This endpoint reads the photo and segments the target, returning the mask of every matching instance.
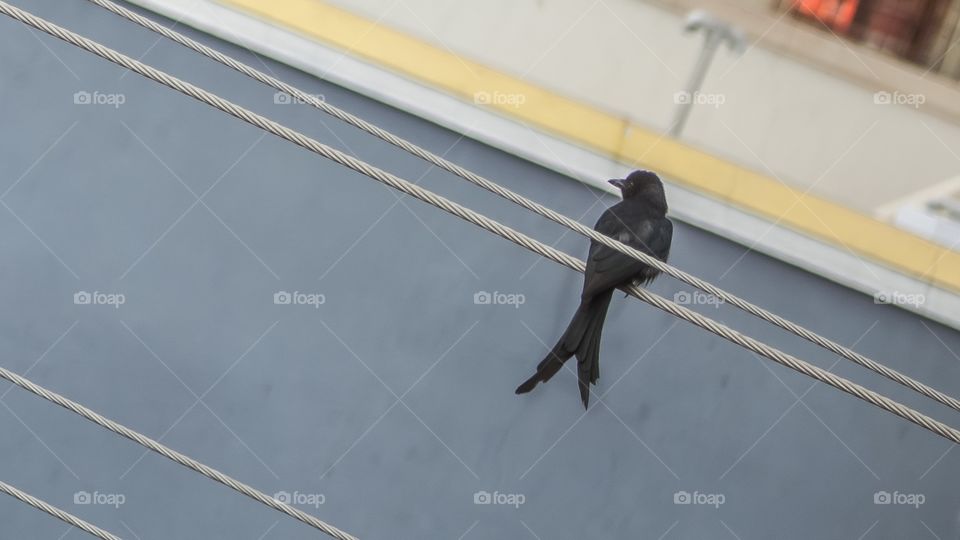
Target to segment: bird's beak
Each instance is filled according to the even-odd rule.
[[[609,183],[619,189],[623,189],[625,183],[625,179],[612,179],[607,181]]]

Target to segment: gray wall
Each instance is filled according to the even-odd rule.
[[[585,416],[569,372],[529,396],[513,396],[513,388],[532,371],[575,307],[580,277],[457,219],[413,200],[133,74],[5,19],[0,21],[0,189],[6,190],[0,214],[0,357],[4,366],[266,491],[324,495],[324,505],[303,507],[362,538],[894,538],[957,538],[959,456],[950,443],[905,421],[765,360],[635,300],[616,298],[605,330],[599,398]],[[319,533],[143,449],[4,382],[0,391],[0,478],[127,538],[317,538]],[[960,394],[959,334],[696,229],[677,224],[672,263],[955,395]],[[274,105],[272,91],[86,4],[19,0],[16,4],[157,65],[582,257],[585,240],[301,105]],[[591,223],[612,200],[565,178],[223,43],[216,46],[569,215]],[[960,426],[960,416],[728,307],[697,308],[761,339]],[[67,526],[8,497],[0,500],[0,539],[61,538]],[[323,306],[273,305],[273,293],[282,290],[324,294]],[[73,294],[81,290],[124,294],[123,306],[74,305]],[[124,94],[123,106],[74,105],[73,94],[78,91]],[[474,505],[475,491],[523,494],[523,506]],[[473,304],[478,290],[523,294],[522,306]],[[924,495],[920,507],[874,504],[875,491]],[[673,504],[677,491],[723,495],[720,507]],[[124,495],[120,507],[73,504],[79,491]],[[664,277],[652,289],[670,297],[685,288]]]

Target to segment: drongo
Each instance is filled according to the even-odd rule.
[[[590,384],[595,384],[599,376],[599,352],[602,329],[610,301],[616,288],[634,283],[641,285],[650,283],[661,272],[641,262],[595,241],[591,241],[579,306],[567,328],[555,346],[537,366],[536,373],[516,389],[517,394],[528,393],[540,382],[546,382],[558,372],[566,361],[576,355],[579,390],[584,407],[588,406]],[[635,171],[623,179],[615,179],[608,182],[620,189],[623,200],[607,209],[600,217],[594,228],[598,232],[666,262],[670,251],[673,228],[671,221],[666,217],[667,205],[662,183],[655,173],[648,171]]]

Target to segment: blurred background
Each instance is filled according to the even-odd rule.
[[[725,45],[714,55],[699,91],[703,96],[682,131],[681,138],[697,148],[832,201],[950,245],[960,236],[957,221],[960,100],[956,94],[960,77],[960,5],[946,0],[893,0],[802,2],[604,0],[600,2],[470,2],[459,8],[441,7],[430,1],[360,0],[334,3],[422,39],[606,111],[658,133],[670,132],[676,115],[677,92],[685,91],[710,27],[684,30],[689,12],[705,9],[720,25],[739,33],[740,49],[732,52]]]
[[[662,538],[960,538],[960,456],[952,442],[632,299],[615,298],[604,332],[601,378],[590,411],[583,411],[571,372],[523,397],[512,394],[557,338],[576,306],[582,277],[457,219],[9,18],[0,23],[0,241],[0,364],[362,538]],[[644,167],[663,177],[676,229],[670,263],[955,397],[960,387],[960,0],[719,1],[601,0],[494,0],[445,3],[426,0],[136,0],[122,4],[590,226],[617,198],[605,181]],[[317,538],[320,534],[4,382],[0,384],[0,478],[125,538]],[[488,215],[577,257],[585,257],[587,240],[303,104],[84,1],[10,0],[23,8]],[[664,276],[652,291],[957,427],[960,414]],[[85,534],[10,498],[0,498],[0,539],[80,538]]]

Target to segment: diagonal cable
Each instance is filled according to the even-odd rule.
[[[112,534],[69,513],[10,485],[0,481],[0,491],[5,493],[29,505],[63,521],[68,524],[84,531],[103,540],[122,540],[117,536]]]
[[[16,385],[81,416],[115,433],[131,440],[163,456],[262,503],[299,520],[339,540],[357,540],[356,538],[324,522],[317,518],[268,495],[215,469],[201,463],[117,422],[113,421],[82,405],[47,389],[0,366],[0,377],[9,381]],[[5,11],[8,5],[0,1],[0,11]]]

